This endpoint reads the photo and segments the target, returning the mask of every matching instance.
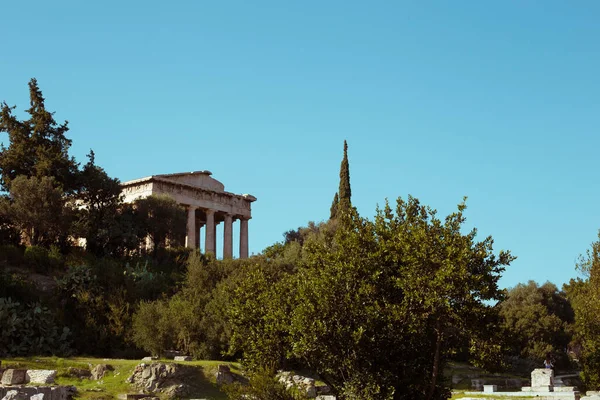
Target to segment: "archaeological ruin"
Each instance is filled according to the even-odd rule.
[[[151,176],[122,183],[122,191],[125,202],[129,202],[152,195],[168,195],[187,209],[187,233],[185,239],[185,246],[191,248],[200,248],[200,240],[202,229],[205,235],[203,252],[216,254],[217,246],[217,225],[223,222],[223,258],[233,258],[233,222],[239,219],[239,258],[248,258],[248,222],[251,218],[251,203],[257,200],[254,196],[247,194],[240,195],[226,192],[223,184],[211,177],[212,173],[207,171],[190,172]]]

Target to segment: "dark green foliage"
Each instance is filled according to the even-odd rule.
[[[40,90],[36,78],[29,81],[30,107],[26,112],[31,116],[28,120],[21,121],[14,116],[12,111],[16,107],[10,107],[4,102],[0,112],[0,132],[8,133],[9,143],[8,148],[2,146],[0,153],[0,170],[3,188],[8,191],[11,187],[12,182],[17,176],[36,177],[40,179],[44,177],[53,177],[57,185],[61,186],[66,192],[70,193],[77,189],[77,162],[67,154],[72,142],[64,136],[68,130],[68,123],[57,124],[52,113],[45,109],[45,100]]]
[[[61,189],[57,187],[54,178],[46,176],[40,178],[34,177],[18,176],[11,180],[10,199],[4,197],[0,205],[0,213],[7,218],[22,232],[29,244],[49,246],[54,244],[63,242],[67,237],[73,210],[67,206],[65,198]]]
[[[582,368],[581,377],[588,390],[600,390],[600,321],[598,314],[600,307],[600,240],[592,243],[591,247],[586,253],[580,257],[577,267],[586,279],[572,280],[566,287],[566,291],[575,313],[575,345],[581,349],[579,361]]]
[[[133,341],[140,347],[154,354],[160,354],[169,349],[178,349],[200,358],[220,358],[226,350],[229,337],[224,314],[229,300],[225,290],[217,291],[217,286],[225,282],[233,272],[243,267],[245,261],[237,260],[225,260],[219,262],[210,257],[206,257],[194,252],[188,259],[186,279],[182,290],[168,300],[162,299],[151,302],[141,302],[133,318]],[[232,285],[225,284],[228,289]]]
[[[541,367],[547,355],[552,354],[556,361],[555,365],[560,368],[568,366],[568,360],[565,350],[572,339],[570,331],[570,326],[574,319],[573,311],[563,292],[559,291],[555,285],[548,282],[539,287],[535,281],[530,281],[526,284],[520,284],[508,290],[506,299],[499,304],[500,311],[503,321],[503,329],[506,333],[507,343],[511,346],[508,354],[532,361],[531,365]]]
[[[330,219],[334,219],[336,217],[339,204],[339,199],[338,192],[336,192],[333,199],[332,204],[330,208]]]
[[[339,204],[338,208],[348,211],[351,206],[351,193],[350,178],[348,157],[347,152],[348,148],[346,140],[344,141],[344,153],[340,168],[340,178],[338,195],[339,197]]]
[[[55,315],[47,308],[38,303],[24,305],[9,298],[0,297],[0,357],[7,357],[33,355],[69,355],[71,351],[70,346],[70,332],[68,328],[60,326]]]
[[[50,269],[50,261],[49,252],[46,248],[39,246],[30,246],[26,248],[24,255],[24,260],[27,266],[28,266],[37,272],[48,272]]]
[[[153,195],[146,198],[136,200],[134,204],[137,215],[137,222],[143,231],[151,238],[154,248],[154,255],[160,248],[164,248],[168,239],[170,243],[181,244],[181,238],[185,236],[186,218],[186,212],[177,202],[167,195],[161,196],[157,196]]]
[[[399,199],[394,213],[388,205],[372,221],[359,217],[353,209],[341,215],[334,227],[327,224],[306,238],[301,250],[298,269],[291,269],[289,273],[276,268],[275,261],[281,260],[286,248],[298,242],[292,241],[250,271],[240,283],[229,309],[233,333],[231,350],[242,350],[248,367],[257,369],[263,366],[279,368],[284,362],[300,362],[319,373],[343,399],[445,399],[450,394],[441,374],[446,361],[465,340],[484,338],[495,310],[485,302],[500,299],[502,294],[497,285],[500,274],[513,258],[508,252],[493,255],[491,238],[475,241],[476,231],[462,234],[464,203],[442,223],[434,211],[412,198],[407,201]],[[484,353],[496,358],[499,346],[491,342]]]
[[[169,280],[164,274],[151,271],[146,264],[124,265],[118,261],[103,258],[96,260],[91,260],[89,264],[70,267],[68,271],[58,282],[58,296],[62,301],[63,320],[74,332],[74,346],[79,351],[87,354],[119,356],[132,347],[129,342],[131,333],[131,317],[139,300],[153,300],[168,290]]]
[[[90,150],[89,160],[80,173],[81,188],[77,195],[77,199],[84,205],[78,210],[75,229],[79,237],[86,238],[86,248],[88,252],[97,256],[108,254],[114,255],[107,251],[114,250],[109,244],[122,235],[119,222],[119,207],[121,203],[121,189],[119,180],[115,178],[110,178],[103,169],[95,164],[94,152]]]
[[[7,244],[5,245],[0,245],[0,265],[11,266],[19,266],[23,264],[24,260],[24,254],[23,249],[14,245]]]
[[[0,246],[7,245],[18,246],[21,241],[21,235],[19,230],[15,227],[5,209],[4,211],[2,206],[10,204],[10,200],[7,194],[6,196],[0,196]]]
[[[248,399],[265,400],[303,400],[308,398],[293,388],[288,389],[281,383],[277,379],[272,373],[264,368],[250,375],[248,384],[235,383],[222,387],[230,400],[244,400]]]

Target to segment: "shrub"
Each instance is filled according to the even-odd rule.
[[[69,328],[58,326],[56,316],[45,307],[38,303],[24,304],[14,301],[9,298],[0,298],[0,321],[4,321],[0,325],[0,357],[35,355],[70,355]]]
[[[225,385],[223,388],[229,399],[232,400],[258,399],[263,400],[303,400],[308,398],[294,388],[287,389],[282,383],[278,382],[276,377],[267,370],[263,369],[251,374],[248,385],[244,385],[238,382],[229,385]]]
[[[20,266],[23,262],[23,251],[18,247],[14,245],[0,245],[0,263],[4,263],[11,266]]]
[[[48,272],[52,266],[52,262],[49,256],[49,252],[46,248],[39,246],[30,246],[25,249],[24,257],[25,263],[36,272]]]

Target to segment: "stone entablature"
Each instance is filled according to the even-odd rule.
[[[240,219],[240,258],[246,258],[248,254],[248,221],[251,217],[251,203],[257,200],[254,196],[246,194],[239,195],[225,191],[222,183],[211,177],[212,173],[208,171],[196,171],[196,172],[156,175],[122,183],[122,191],[125,202],[131,202],[152,195],[167,195],[171,197],[178,203],[187,208],[188,214],[186,247],[199,248],[199,230],[205,226],[205,251],[216,253],[216,227],[219,223],[224,222],[223,254],[224,258],[232,257],[232,222]]]

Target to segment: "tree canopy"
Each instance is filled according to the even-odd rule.
[[[53,114],[46,109],[45,100],[35,78],[29,82],[30,108],[26,111],[31,117],[26,120],[19,120],[13,113],[14,107],[9,107],[7,103],[3,103],[0,112],[0,132],[8,133],[9,147],[0,147],[0,173],[3,190],[9,190],[13,180],[18,176],[22,175],[28,177],[53,177],[57,185],[69,194],[78,188],[77,172],[78,166],[73,157],[69,156],[68,151],[71,145],[71,140],[64,136],[69,129],[66,121],[62,124],[58,124],[54,119]]]

